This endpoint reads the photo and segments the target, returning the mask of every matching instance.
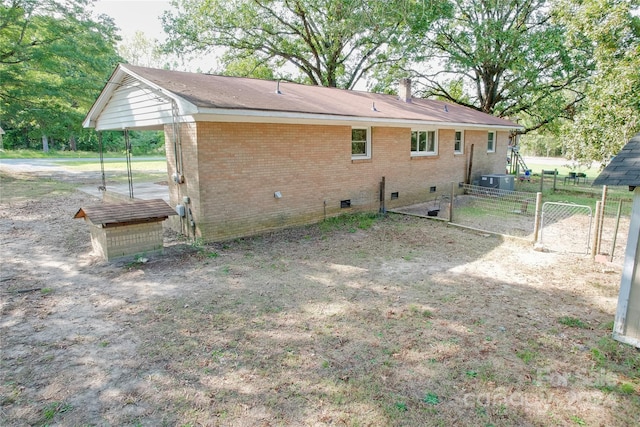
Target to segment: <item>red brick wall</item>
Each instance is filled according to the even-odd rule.
[[[474,146],[474,151],[471,176],[471,182],[479,180],[481,175],[496,173],[506,174],[507,147],[509,142],[509,132],[496,132],[495,152],[487,152],[488,131],[465,131],[465,149],[470,149],[472,143]]]
[[[410,128],[372,127],[372,157],[368,160],[351,160],[351,126],[222,123],[202,122],[195,125],[184,125],[181,133],[185,182],[179,185],[170,182],[171,205],[182,203],[183,196],[189,196],[198,235],[206,240],[223,240],[298,224],[317,222],[325,217],[358,210],[378,211],[379,207],[379,183],[384,175],[386,182],[385,206],[389,208],[436,199],[437,195],[451,192],[451,182],[464,181],[471,144],[475,144],[473,174],[504,173],[508,133],[498,132],[496,153],[486,153],[487,131],[465,131],[465,153],[453,155],[454,130],[438,130],[438,156],[412,157],[410,151]],[[167,129],[167,155],[169,176],[174,173],[171,131]],[[351,200],[351,209],[340,209],[340,200]],[[399,199],[390,201],[390,192],[399,192]],[[281,192],[282,198],[274,198],[275,191]],[[436,193],[430,192],[430,187],[436,187]]]

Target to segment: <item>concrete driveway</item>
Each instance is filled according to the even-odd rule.
[[[99,158],[65,158],[63,159],[0,159],[0,170],[12,174],[33,176],[81,185],[78,189],[94,196],[101,197],[100,188],[102,175],[101,171],[79,171],[67,166],[76,162],[95,162],[99,170]],[[167,183],[149,182],[139,182],[134,179],[133,186],[133,194],[135,198],[147,200],[160,198],[169,201],[168,188]],[[129,196],[129,183],[110,183],[107,178],[107,191]],[[135,170],[135,162],[156,161],[161,158],[155,157],[137,157],[133,159]],[[110,158],[105,160],[105,164],[112,162],[125,162],[126,158]],[[110,171],[105,175],[113,176],[114,172]],[[157,171],[166,173],[166,169]],[[118,172],[118,176],[127,174]]]

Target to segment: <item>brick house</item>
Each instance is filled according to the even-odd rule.
[[[301,224],[313,223],[349,211],[378,211],[380,204],[380,181],[385,177],[384,206],[392,208],[435,199],[437,194],[450,192],[452,182],[473,181],[486,174],[504,173],[510,134],[520,127],[512,122],[457,105],[441,101],[412,98],[409,80],[401,82],[398,96],[271,81],[162,70],[119,64],[86,117],[83,125],[97,130],[164,129],[169,181],[170,202],[182,215],[172,223],[175,228],[208,241],[223,240]]]

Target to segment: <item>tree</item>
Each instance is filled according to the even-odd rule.
[[[440,12],[444,2],[423,0],[221,0],[176,0],[179,10],[166,12],[162,20],[169,39],[165,49],[181,54],[222,51],[224,65],[241,62],[258,65],[260,67],[239,67],[262,70],[266,67],[276,70],[279,75],[292,75],[291,79],[311,84],[351,89],[376,68],[390,65],[403,60],[401,48],[411,35],[406,26],[407,18],[420,17],[423,23],[432,21]]]
[[[125,38],[118,46],[118,52],[127,63],[138,66],[160,68],[166,63],[166,59],[162,53],[158,40],[154,39],[150,39],[141,31],[136,31],[134,35],[130,38]]]
[[[633,9],[638,10],[638,0],[585,0],[578,2],[574,0],[567,0],[562,3],[565,12],[561,17],[566,21],[570,36],[580,35],[588,37],[594,45],[594,58],[596,62],[596,71],[585,89],[585,99],[578,107],[573,120],[566,122],[561,134],[566,147],[567,155],[571,159],[589,162],[596,161],[603,165],[622,148],[631,137],[640,131],[640,18],[632,14]]]
[[[231,76],[244,77],[249,77],[268,80],[274,80],[276,77],[272,68],[267,64],[254,57],[233,58],[224,56],[224,62],[226,65],[225,69],[222,74]]]
[[[435,22],[430,31],[425,32],[423,38],[424,49],[416,51],[414,73],[424,86],[424,95],[443,98],[496,116],[521,119],[526,128],[525,132],[539,128],[560,117],[570,117],[571,108],[584,97],[581,89],[593,66],[590,49],[586,40],[575,39],[570,47],[566,41],[564,27],[554,19],[551,4],[546,0],[451,0],[454,8],[452,17],[444,17]],[[460,87],[461,81],[464,90],[451,91]],[[425,31],[418,27],[415,31]]]
[[[81,133],[82,119],[96,98],[114,67],[120,59],[115,52],[116,29],[110,17],[102,16],[94,21],[87,11],[89,0],[13,0],[0,4],[0,118],[7,133],[6,138],[9,144],[27,146],[33,141],[39,140],[43,142],[43,149],[53,142],[75,144],[77,135]]]

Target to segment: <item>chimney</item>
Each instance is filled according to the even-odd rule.
[[[411,79],[407,78],[404,78],[400,79],[399,84],[398,93],[400,100],[405,102],[410,103],[412,98],[411,87]]]

